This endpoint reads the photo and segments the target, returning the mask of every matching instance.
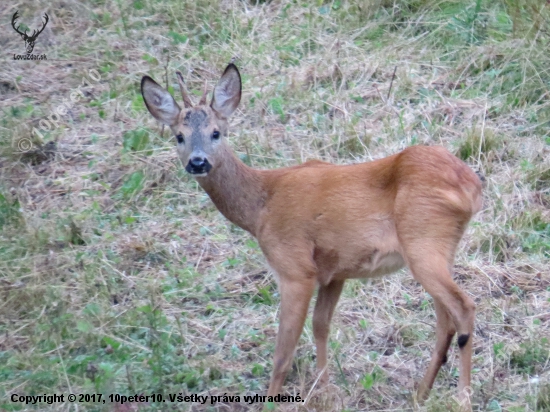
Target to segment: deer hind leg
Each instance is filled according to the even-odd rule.
[[[416,251],[424,251],[425,259],[417,256],[408,257],[410,268],[414,276],[434,299],[438,316],[436,348],[426,375],[420,387],[422,396],[427,396],[444,355],[447,350],[454,331],[457,333],[460,359],[460,375],[458,384],[459,398],[460,403],[467,409],[471,409],[469,400],[473,329],[474,329],[475,303],[456,284],[452,279],[449,267],[449,259],[446,257],[452,254],[441,254],[441,245],[439,242],[431,247],[425,244],[416,246]]]
[[[314,276],[304,277],[298,280],[294,277],[288,277],[283,273],[279,272],[280,278],[279,282],[280,286],[281,300],[279,322],[279,327],[277,335],[273,370],[268,392],[268,396],[274,396],[280,393],[287,373],[290,368],[293,359],[296,346],[303,328],[308,309],[309,303],[314,292],[316,280]]]
[[[327,285],[320,285],[313,316],[313,331],[315,339],[317,358],[317,371],[322,374],[320,378],[320,383],[324,384],[328,383],[327,357],[327,346],[331,320],[337,303],[343,288],[345,280],[334,280]]]
[[[418,399],[422,401],[426,400],[432,387],[438,372],[443,364],[445,364],[447,360],[447,353],[456,330],[454,323],[446,308],[438,301],[434,301],[434,304],[437,318],[436,331],[436,342],[434,351],[429,365],[424,377],[419,386],[418,391]]]

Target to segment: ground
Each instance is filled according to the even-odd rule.
[[[148,74],[171,89],[181,104],[175,71],[181,70],[193,98],[198,100],[205,82],[211,90],[228,62],[235,61],[243,77],[243,100],[231,122],[229,140],[241,159],[253,167],[271,169],[317,159],[343,164],[375,160],[416,144],[445,146],[484,178],[484,209],[473,219],[456,255],[455,279],[477,304],[472,381],[473,410],[493,411],[550,411],[550,3],[540,0],[370,0],[360,1],[116,0],[54,1],[3,2],[0,8],[2,59],[0,79],[0,404],[2,410],[81,411],[179,410],[261,410],[262,404],[219,403],[110,403],[109,394],[177,394],[224,395],[265,394],[272,366],[279,302],[276,284],[253,237],[225,220],[176,158],[174,137],[148,114],[139,91],[141,77]],[[285,390],[290,396],[300,394],[307,402],[282,404],[287,411],[456,410],[457,350],[455,342],[427,403],[415,407],[414,388],[426,369],[434,343],[435,316],[432,300],[406,270],[381,279],[348,281],[334,319],[330,339],[330,385],[322,390],[315,385],[315,356],[310,317],[307,322]],[[9,23],[18,9],[18,23],[36,29],[45,11],[50,18],[32,53],[47,56],[45,61],[14,60],[13,54],[25,54],[25,44]],[[88,401],[33,406],[11,401],[12,394],[102,394],[107,403]]]

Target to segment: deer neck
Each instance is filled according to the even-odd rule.
[[[201,187],[205,190],[217,208],[228,220],[247,231],[256,236],[256,232],[260,213],[266,198],[265,180],[262,172],[251,168],[247,166],[239,160],[228,146],[224,145],[219,157],[222,161],[205,176],[196,178]]]

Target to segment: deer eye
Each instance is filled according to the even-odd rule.
[[[180,133],[176,135],[177,142],[180,144],[184,142],[184,139],[182,134]]]
[[[212,139],[214,140],[218,140],[220,138],[220,134],[219,131],[214,131],[212,135]]]

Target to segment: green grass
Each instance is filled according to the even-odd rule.
[[[550,103],[549,6],[542,0],[454,1],[415,0],[377,1],[216,1],[98,0],[69,4],[55,0],[47,5],[57,12],[35,45],[35,53],[47,53],[48,62],[6,61],[0,73],[0,321],[0,410],[69,410],[70,404],[30,407],[9,401],[11,394],[79,393],[243,395],[266,392],[272,367],[279,299],[277,287],[256,241],[222,217],[195,181],[188,177],[176,157],[173,136],[149,116],[138,88],[141,77],[148,74],[172,91],[180,104],[175,70],[182,70],[189,93],[197,101],[205,82],[211,90],[228,61],[235,60],[243,77],[243,99],[230,127],[230,142],[242,160],[258,169],[295,165],[314,158],[342,164],[374,160],[416,144],[444,145],[484,177],[484,208],[472,223],[458,251],[455,278],[477,303],[472,381],[474,410],[541,411],[549,409],[548,347],[550,299],[550,175]],[[382,279],[348,282],[333,322],[330,346],[331,385],[324,391],[315,386],[315,352],[310,318],[301,339],[294,365],[284,387],[289,394],[309,395],[307,405],[284,405],[284,410],[412,410],[415,386],[427,367],[434,343],[434,310],[430,296],[405,272]],[[420,410],[456,410],[457,352],[454,343],[447,364],[440,372],[430,399]],[[59,105],[80,89],[79,99],[59,120],[59,127],[41,128]],[[46,4],[21,5],[19,19],[31,28]],[[14,32],[6,38],[8,52],[22,53],[24,44]],[[78,410],[111,411],[120,406],[81,403]],[[167,404],[151,402],[141,410],[164,410]],[[193,405],[194,410],[222,410],[219,405]],[[168,404],[179,410],[191,410],[191,404]],[[0,15],[7,22],[14,13],[6,8]]]
[[[538,374],[540,369],[544,367],[550,356],[550,348],[548,338],[542,338],[534,342],[526,342],[521,344],[520,349],[512,354],[510,361],[511,366],[518,370],[520,372],[526,373],[530,375]]]

